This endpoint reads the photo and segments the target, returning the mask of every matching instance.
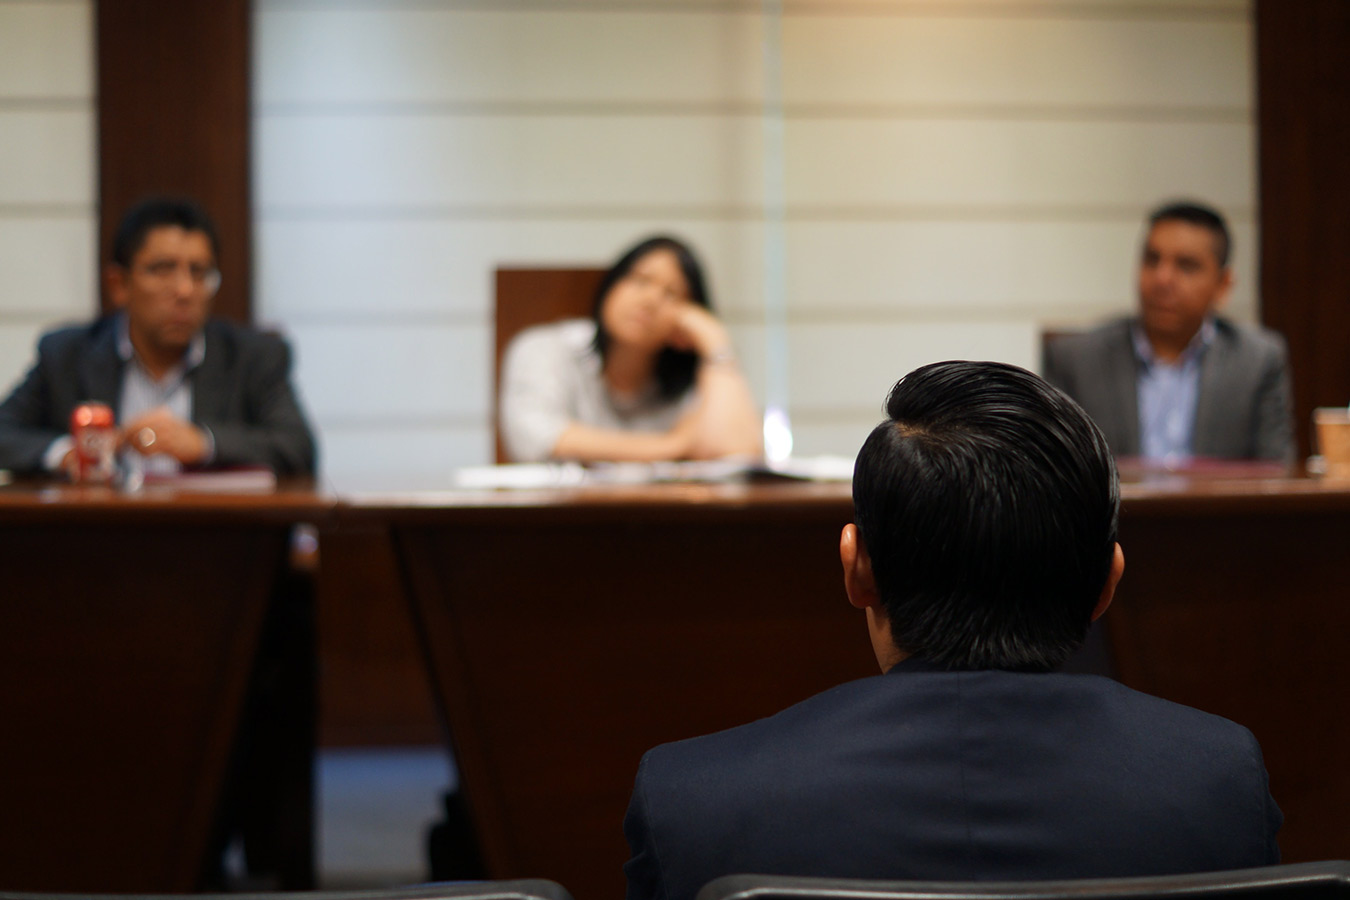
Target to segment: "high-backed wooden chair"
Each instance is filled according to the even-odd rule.
[[[495,342],[493,392],[493,417],[497,463],[509,462],[502,440],[499,408],[502,358],[507,347],[517,333],[531,326],[569,318],[588,317],[591,312],[594,294],[606,270],[602,268],[552,268],[502,267],[495,270]]]

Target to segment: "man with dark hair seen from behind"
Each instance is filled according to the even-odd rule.
[[[251,465],[269,467],[280,475],[313,473],[315,442],[289,381],[290,352],[282,339],[209,316],[212,298],[220,282],[216,228],[200,206],[186,199],[150,198],[128,210],[115,233],[106,279],[115,313],[85,325],[53,331],[40,339],[36,364],[0,407],[0,467],[22,472],[60,471],[68,465],[73,443],[68,433],[70,413],[80,403],[93,400],[107,403],[114,412],[124,453],[139,455],[148,474],[169,474],[183,467]]]
[[[1031,373],[1000,363],[948,362],[922,367],[895,384],[886,403],[889,417],[870,434],[857,459],[853,481],[855,520],[841,531],[840,551],[848,600],[864,612],[873,650],[884,674],[838,686],[771,717],[723,732],[654,748],[642,759],[626,820],[628,900],[689,900],[712,878],[735,873],[955,881],[1135,876],[1249,867],[1277,863],[1281,814],[1270,796],[1260,749],[1249,731],[1224,719],[1133,691],[1104,677],[1055,672],[1083,639],[1090,623],[1107,609],[1125,565],[1116,537],[1119,497],[1115,467],[1101,433],[1078,405]]]
[[[1138,269],[1138,315],[1115,320],[1094,330],[1052,341],[1046,348],[1045,377],[1079,402],[1099,425],[1116,455],[1180,465],[1198,458],[1292,461],[1295,452],[1287,355],[1284,339],[1273,331],[1232,322],[1217,315],[1234,284],[1230,261],[1232,242],[1226,222],[1216,210],[1195,202],[1174,202],[1151,213]]]

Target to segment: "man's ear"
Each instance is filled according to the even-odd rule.
[[[125,307],[128,299],[128,282],[130,275],[128,270],[116,264],[110,264],[104,268],[104,279],[108,296],[113,306],[120,309]]]
[[[1095,621],[1103,615],[1113,600],[1115,591],[1124,572],[1125,562],[1121,546],[1117,542],[1114,546],[1114,552],[1107,578],[1098,601],[1091,615],[1091,621]]]
[[[847,524],[842,530],[840,540],[840,557],[843,568],[845,588],[851,604],[861,609],[877,606],[880,600],[872,570],[870,556],[854,524]]]

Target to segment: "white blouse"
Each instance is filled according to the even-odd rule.
[[[595,325],[590,319],[577,319],[529,328],[516,336],[508,347],[503,361],[499,408],[502,434],[508,454],[516,462],[546,461],[563,433],[571,423],[616,430],[659,433],[670,430],[685,412],[697,402],[697,392],[691,389],[674,401],[663,400],[654,381],[636,395],[620,396],[609,391],[602,376],[600,358],[593,348]]]

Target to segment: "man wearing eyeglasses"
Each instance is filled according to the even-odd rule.
[[[0,408],[0,467],[18,471],[60,471],[69,465],[73,445],[67,430],[70,414],[82,401],[102,401],[114,409],[122,449],[151,473],[170,473],[184,467],[264,465],[280,475],[312,473],[316,445],[289,381],[290,352],[281,338],[210,317],[211,302],[220,283],[217,230],[208,215],[191,200],[151,198],[127,211],[114,236],[106,283],[116,312],[90,324],[51,332],[39,341],[37,362]]]
[[[105,402],[114,412],[122,455],[145,473],[170,473],[186,467],[267,466],[280,475],[313,473],[316,444],[290,383],[290,348],[279,337],[209,316],[220,281],[218,233],[209,216],[193,200],[151,197],[127,210],[114,234],[106,280],[114,312],[91,323],[50,332],[39,340],[36,363],[0,407],[0,467],[22,472],[60,471],[68,465],[73,446],[68,431],[72,409],[87,401]],[[210,888],[224,883],[222,857],[229,840],[241,835],[250,877],[276,878],[285,890],[314,886],[307,813],[314,731],[313,614],[307,586],[288,573],[279,577],[262,633],[246,703],[244,736],[237,741],[203,883]]]

